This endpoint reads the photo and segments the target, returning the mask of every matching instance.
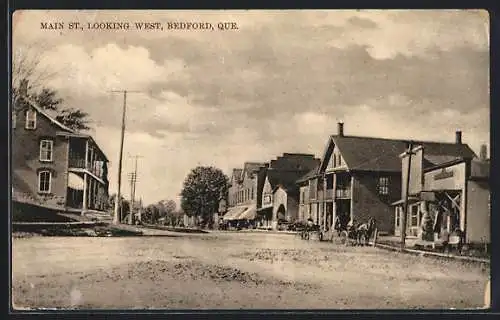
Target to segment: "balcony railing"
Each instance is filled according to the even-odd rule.
[[[336,197],[342,199],[347,199],[351,198],[351,190],[349,189],[337,189],[336,192]]]
[[[333,199],[333,195],[334,193],[333,189],[327,189],[325,192],[324,200],[325,198],[325,200],[329,200]]]
[[[94,166],[90,163],[85,161],[85,159],[81,158],[69,158],[69,167],[72,168],[76,168],[85,169],[102,179],[103,179],[104,170],[97,164],[99,163],[94,163]]]
[[[86,162],[84,158],[70,158],[69,161],[69,167],[72,168],[86,168]]]

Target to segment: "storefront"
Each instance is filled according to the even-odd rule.
[[[408,237],[417,237],[424,240],[435,241],[446,239],[450,234],[460,234],[466,243],[480,243],[489,242],[489,213],[487,197],[489,196],[489,186],[485,183],[481,183],[470,174],[471,163],[466,161],[456,161],[424,170],[422,189],[415,197],[411,197],[408,202],[408,209],[406,233]],[[401,235],[402,216],[404,212],[404,200],[393,203],[395,210],[395,235]]]

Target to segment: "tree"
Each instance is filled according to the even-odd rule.
[[[55,119],[75,131],[86,130],[91,129],[88,125],[90,122],[89,115],[81,110],[73,108],[63,108],[64,101],[55,89],[48,87],[47,82],[57,74],[57,71],[48,71],[54,69],[49,66],[44,67],[41,63],[42,54],[38,51],[33,49],[33,47],[29,47],[22,50],[18,49],[14,54],[12,58],[12,100],[13,110],[18,107],[22,106],[20,99],[24,97],[34,101],[43,109],[52,111],[56,113]]]
[[[211,167],[198,166],[192,170],[187,176],[183,184],[183,188],[181,192],[181,209],[189,216],[195,216],[200,218],[202,224],[213,224],[213,214],[217,212],[220,200],[225,198],[228,190],[228,178],[220,169],[210,166]]]

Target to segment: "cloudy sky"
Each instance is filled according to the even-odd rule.
[[[196,165],[214,165],[229,173],[232,167],[241,167],[244,161],[267,161],[285,152],[306,152],[321,156],[329,134],[335,133],[337,120],[345,121],[345,134],[395,138],[412,138],[453,142],[456,129],[463,130],[463,140],[477,152],[482,143],[489,144],[489,19],[484,11],[289,11],[24,11],[15,13],[13,23],[13,52],[37,57],[43,67],[57,72],[45,85],[57,89],[68,105],[86,110],[94,121],[92,133],[110,159],[110,192],[115,192],[123,96],[109,91],[127,89],[141,92],[128,95],[127,124],[124,151],[124,179],[133,166],[132,155],[140,154],[137,192],[147,203],[178,197],[185,175]],[[67,23],[77,21],[86,26],[88,22],[163,22],[164,31],[112,30],[67,30]],[[167,22],[210,22],[216,27],[213,31],[166,30]],[[41,22],[66,22],[64,30],[41,30]],[[236,22],[238,30],[217,31],[218,22]],[[129,195],[129,188],[126,184],[121,191]]]

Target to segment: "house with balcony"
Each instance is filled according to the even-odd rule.
[[[438,242],[459,229],[463,242],[470,244],[483,244],[490,243],[490,208],[489,161],[484,153],[485,146],[482,147],[481,157],[477,157],[474,153],[466,144],[462,143],[461,132],[456,131],[456,145],[426,144],[415,144],[411,151],[400,154],[402,174],[401,200],[394,202],[395,212],[395,234],[400,236],[402,227],[402,219],[405,209],[406,182],[408,178],[408,165],[409,167],[408,196],[408,207],[406,223],[406,237]],[[425,231],[432,236],[423,239],[423,226],[426,213],[432,224],[424,228],[433,229]]]
[[[337,216],[344,227],[351,218],[358,222],[365,222],[371,217],[376,218],[378,230],[383,234],[394,234],[394,210],[393,203],[401,198],[402,175],[400,155],[409,147],[409,140],[354,136],[344,135],[344,123],[338,123],[338,133],[329,137],[318,169],[297,181],[301,189],[300,207],[307,208],[308,216],[303,218],[311,217],[325,232],[331,230]],[[464,148],[453,143],[417,142],[422,145],[431,146],[434,150]]]
[[[79,133],[67,127],[52,117],[35,102],[23,96],[17,103],[12,112],[12,196],[14,202],[23,203],[30,203],[64,212],[85,213],[91,211],[105,211],[108,197],[107,157],[90,135]]]
[[[279,223],[285,222],[289,223],[298,220],[299,216],[299,187],[295,182],[303,175],[319,165],[320,160],[316,158],[311,154],[289,153],[285,153],[276,159],[271,161],[269,167],[265,170],[264,183],[262,187],[262,202],[258,211],[259,219],[260,224],[265,227],[276,229]]]

